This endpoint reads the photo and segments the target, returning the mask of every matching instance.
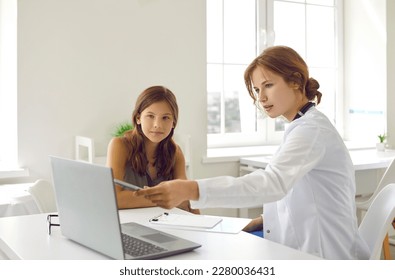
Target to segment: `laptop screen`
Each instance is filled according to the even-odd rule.
[[[62,234],[72,240],[104,254],[116,259],[123,259],[124,255],[122,247],[121,233],[117,206],[111,168],[78,161],[71,160],[54,157],[50,157],[54,187],[56,195],[57,202]]]

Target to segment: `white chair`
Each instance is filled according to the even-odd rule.
[[[368,245],[371,253],[370,259],[380,259],[381,254],[381,250],[383,242],[390,228],[393,223],[395,216],[395,184],[389,184],[382,189],[374,198],[361,223],[359,227],[360,234],[364,238]]]
[[[187,134],[174,134],[173,138],[175,142],[179,145],[184,155],[185,159],[187,178],[189,179],[193,179],[193,175],[191,163],[191,154],[190,142],[191,136]]]
[[[379,192],[387,185],[395,182],[395,157],[386,169],[375,190],[371,195],[361,197],[357,197],[356,200],[357,217],[359,224],[363,218],[363,212],[366,212],[370,206],[372,202]],[[384,253],[386,259],[391,259],[389,249],[389,243],[394,244],[395,241],[387,235],[383,243]]]
[[[95,148],[94,139],[88,137],[80,136],[75,136],[75,159],[79,161],[84,161],[101,165],[106,165],[106,160],[107,160],[106,156],[96,156],[95,152]]]
[[[388,166],[379,183],[373,194],[369,195],[370,196],[357,197],[356,199],[357,217],[359,222],[361,222],[363,217],[362,212],[367,211],[373,200],[382,189],[384,187],[389,184],[394,183],[395,183],[395,157],[391,162],[389,166]]]
[[[45,180],[39,179],[33,185],[28,188],[28,192],[31,194],[39,209],[41,213],[47,213],[56,212],[57,208],[54,190],[50,182],[49,182]]]
[[[86,137],[80,136],[76,136],[75,139],[75,158],[76,160],[85,161],[92,163],[93,163],[95,156],[95,150],[94,143],[93,139]]]

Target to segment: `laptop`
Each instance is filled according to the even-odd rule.
[[[56,197],[61,231],[64,236],[78,243],[114,259],[155,259],[190,251],[201,246],[201,245],[134,222],[122,224],[120,222],[115,192],[115,187],[111,168],[85,162],[50,156],[53,181]]]

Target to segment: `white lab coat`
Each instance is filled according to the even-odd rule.
[[[364,259],[369,258],[369,248],[359,234],[356,217],[355,202],[355,181],[353,165],[347,149],[335,128],[323,114],[313,107],[302,117],[291,122],[285,133],[283,142],[265,170],[259,170],[238,178],[227,176],[198,180],[200,197],[198,201],[191,201],[192,207],[197,209],[211,207],[251,207],[264,203],[264,230],[265,238],[308,253],[327,259]]]

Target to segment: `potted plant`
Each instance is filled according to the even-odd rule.
[[[385,150],[385,146],[386,134],[384,133],[383,134],[379,134],[378,136],[379,140],[379,143],[376,144],[376,147],[378,151],[383,151]]]
[[[113,134],[111,134],[115,137],[118,137],[123,136],[124,133],[129,130],[133,129],[133,125],[129,122],[122,122],[124,123],[120,123],[116,128]]]

